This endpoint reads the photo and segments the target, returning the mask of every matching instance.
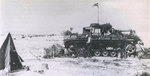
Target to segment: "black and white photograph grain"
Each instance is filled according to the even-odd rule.
[[[150,76],[150,0],[0,0],[0,76]]]

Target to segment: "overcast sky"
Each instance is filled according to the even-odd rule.
[[[99,3],[100,9],[99,7],[100,13],[100,24],[107,23],[108,23],[112,24],[114,28],[121,29],[132,29],[136,30],[137,34],[142,38],[145,43],[149,45],[150,39],[150,27],[148,21],[149,21],[148,8],[149,4],[148,0],[0,0],[0,32],[24,33],[59,33],[63,31],[72,27],[74,28],[74,32],[82,32],[82,28],[91,24],[89,23],[93,23],[97,22],[97,8],[91,6],[95,3]]]

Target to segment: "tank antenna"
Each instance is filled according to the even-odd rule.
[[[92,6],[96,6],[97,8],[97,21],[99,25],[99,5],[100,4],[96,3]]]

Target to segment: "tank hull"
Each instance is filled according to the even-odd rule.
[[[114,57],[118,55],[118,53],[125,51],[126,46],[130,44],[134,46],[132,43],[132,41],[126,40],[103,40],[93,39],[90,44],[90,50],[91,56],[112,56]],[[65,41],[65,47],[66,49],[70,49],[71,47],[69,46],[73,46],[74,50],[74,51],[78,51],[79,54],[80,52],[80,49],[85,49],[81,51],[81,52],[85,51],[83,52],[87,52],[89,44],[88,46],[87,41],[87,39],[72,39]],[[83,56],[85,55],[80,55]]]

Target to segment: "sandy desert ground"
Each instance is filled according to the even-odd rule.
[[[60,57],[62,58],[57,57],[50,59],[43,59],[39,60],[34,57],[31,53],[32,53],[37,56],[42,57],[44,52],[44,48],[50,47],[52,45],[56,43],[63,45],[63,37],[59,35],[53,36],[35,37],[31,37],[33,38],[28,37],[22,38],[22,36],[18,35],[13,35],[14,42],[18,53],[22,58],[24,60],[23,65],[29,66],[30,67],[30,71],[22,70],[15,72],[9,74],[9,76],[139,76],[144,72],[150,72],[150,59],[143,59],[139,60],[138,58],[132,58],[122,59],[114,57],[100,57],[84,58],[80,57],[78,58]],[[46,64],[48,64],[48,68],[50,69],[46,69],[45,67],[42,67]],[[39,70],[44,70],[44,72],[40,73],[37,71],[41,71]]]

